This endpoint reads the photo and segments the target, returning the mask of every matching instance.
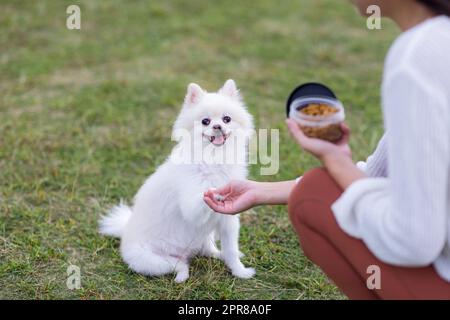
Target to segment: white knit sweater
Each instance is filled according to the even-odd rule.
[[[370,177],[353,183],[332,206],[333,211],[340,227],[349,234],[362,240],[379,259],[392,265],[418,267],[433,264],[438,274],[446,280],[450,282],[450,17],[440,16],[428,20],[402,34],[395,42],[388,53],[383,80],[382,93],[385,133],[373,155],[364,163],[357,164]]]

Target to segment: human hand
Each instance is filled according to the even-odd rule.
[[[350,130],[346,124],[342,123],[341,128],[343,135],[341,139],[335,143],[333,143],[323,140],[315,138],[311,138],[306,136],[295,121],[291,119],[287,119],[286,122],[289,130],[292,136],[300,146],[304,150],[312,154],[324,163],[324,164],[330,159],[338,157],[342,157],[351,158],[351,150],[348,144],[350,134]]]
[[[253,181],[245,180],[233,180],[224,186],[218,189],[210,189],[205,192],[203,199],[210,208],[217,212],[227,214],[236,214],[246,210],[258,204],[258,183]]]

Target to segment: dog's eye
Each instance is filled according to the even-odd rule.
[[[229,123],[231,121],[231,117],[227,116],[224,116],[222,119],[224,123]]]
[[[206,118],[205,118],[202,120],[202,124],[206,126],[210,124],[210,119]]]

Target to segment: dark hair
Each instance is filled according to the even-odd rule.
[[[432,10],[436,13],[440,15],[446,15],[450,17],[450,0],[416,0],[419,2],[423,4]]]

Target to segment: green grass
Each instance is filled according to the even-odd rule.
[[[256,267],[258,276],[248,281],[232,278],[221,261],[202,258],[194,259],[191,268],[191,278],[184,284],[175,284],[172,277],[152,279],[130,272],[121,260],[117,240],[102,237],[96,232],[98,216],[122,197],[131,199],[147,175],[163,162],[173,145],[170,141],[170,130],[189,82],[197,82],[209,90],[216,90],[228,77],[236,80],[255,119],[258,128],[280,128],[280,171],[276,176],[260,177],[258,165],[251,166],[251,179],[273,181],[293,178],[317,164],[310,156],[300,152],[287,133],[284,122],[284,102],[291,89],[299,83],[312,80],[325,82],[333,88],[346,105],[348,123],[353,128],[352,145],[355,159],[364,158],[374,147],[382,132],[379,94],[383,59],[390,43],[398,33],[391,23],[384,21],[382,30],[370,31],[348,2],[335,0],[184,1],[180,0],[154,1],[32,1],[10,1],[0,3],[0,298],[75,299],[343,299],[342,295],[300,251],[284,207],[260,207],[242,215],[241,243],[245,264]],[[79,3],[82,11],[82,31],[65,29],[66,6]],[[66,288],[66,269],[70,263],[81,266],[83,289],[71,291]]]

